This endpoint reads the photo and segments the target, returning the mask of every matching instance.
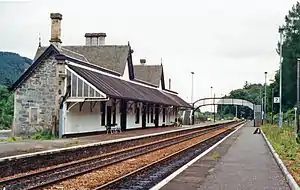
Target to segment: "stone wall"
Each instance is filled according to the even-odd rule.
[[[51,56],[43,61],[33,72],[29,78],[15,91],[15,102],[13,130],[13,134],[17,136],[23,136],[30,135],[40,129],[45,129],[54,130],[57,110],[57,92],[58,86],[56,70],[56,64],[57,62],[53,56]],[[35,117],[35,113],[37,113],[37,117]]]

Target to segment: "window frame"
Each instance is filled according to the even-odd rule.
[[[135,124],[139,124],[140,122],[140,108],[138,104],[139,103],[135,103]]]
[[[29,123],[32,124],[38,124],[39,120],[39,108],[37,107],[30,107],[29,110]],[[32,117],[33,113],[32,110],[35,109],[36,109],[36,121],[32,121]]]

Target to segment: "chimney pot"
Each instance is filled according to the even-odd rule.
[[[141,65],[145,65],[146,61],[146,59],[140,59],[140,61]]]
[[[61,38],[61,26],[62,14],[58,13],[51,13],[50,15],[51,21],[52,19],[51,26],[51,36],[50,43],[53,43],[59,47],[62,42],[60,38]]]
[[[94,46],[105,45],[105,37],[107,36],[106,33],[85,33],[86,41],[86,46]]]
[[[169,90],[171,90],[171,78],[169,78]]]
[[[58,13],[51,13],[50,16],[51,19],[55,19],[62,20],[62,14]]]

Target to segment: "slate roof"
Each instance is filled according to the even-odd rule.
[[[33,61],[36,61],[38,57],[40,57],[44,51],[49,47],[47,46],[48,47],[42,46],[44,47],[38,47],[38,49],[37,50]]]
[[[61,53],[72,58],[91,63],[120,74],[122,76],[124,72],[129,50],[129,46],[125,45],[104,45],[102,46],[62,46],[60,53]],[[46,47],[39,47],[37,50],[34,60],[35,60],[48,48]]]
[[[78,67],[72,65],[68,65],[70,69],[74,71],[97,88],[104,93],[113,98],[118,98],[136,101],[141,101],[145,102],[161,104],[166,105],[170,105],[182,107],[191,107],[189,104],[176,95],[171,95],[154,88],[151,88],[136,84],[117,78],[98,73],[84,68]]]
[[[157,87],[158,87],[161,79],[162,71],[162,66],[160,65],[133,65],[134,71],[134,75],[136,79],[147,82],[156,86]]]
[[[178,96],[178,95],[170,93],[165,92],[165,94],[175,101],[177,104],[181,105],[185,105],[185,107],[193,107]]]

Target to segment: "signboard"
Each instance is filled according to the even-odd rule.
[[[274,103],[280,103],[280,98],[278,97],[274,97]]]

